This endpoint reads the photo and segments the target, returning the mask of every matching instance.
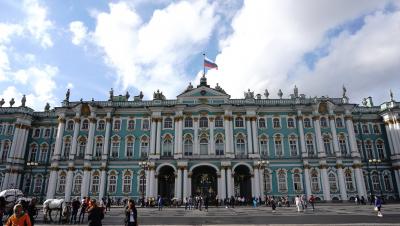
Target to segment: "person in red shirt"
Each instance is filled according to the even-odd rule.
[[[28,214],[24,212],[23,207],[21,204],[18,204],[14,206],[14,213],[8,220],[6,224],[6,226],[32,226],[29,215]]]
[[[309,199],[309,203],[311,204],[312,208],[313,212],[315,208],[314,204],[315,206],[315,198],[312,194]]]

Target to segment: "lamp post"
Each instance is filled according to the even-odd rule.
[[[374,165],[375,167],[376,172],[377,172],[378,180],[379,188],[379,192],[382,199],[382,191],[380,181],[379,175],[378,166],[382,161],[379,159],[375,159],[375,158],[373,159],[369,159],[368,161],[369,163]],[[371,191],[375,190],[372,187]],[[372,181],[372,178],[371,179]]]
[[[33,184],[33,188],[34,190],[34,186],[33,183],[34,185],[33,181],[34,183],[33,176],[33,168],[38,166],[39,164],[38,162],[31,161],[27,162],[26,166],[27,164],[27,166],[30,170],[30,185],[28,189],[28,194],[30,190],[29,188],[32,187]]]

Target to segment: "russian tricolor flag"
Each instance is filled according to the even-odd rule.
[[[204,67],[207,68],[212,69],[214,68],[218,70],[218,65],[210,60],[206,58],[204,58]]]

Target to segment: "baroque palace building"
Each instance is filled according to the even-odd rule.
[[[296,86],[290,97],[285,99],[279,89],[278,99],[271,99],[267,90],[263,96],[247,91],[243,99],[233,99],[218,85],[211,89],[204,75],[196,88],[191,85],[174,100],[167,100],[161,92],[155,92],[152,100],[143,100],[142,94],[130,99],[130,95],[114,95],[111,89],[109,99],[105,101],[69,101],[69,90],[61,106],[51,110],[48,104],[42,113],[25,106],[25,96],[20,107],[13,107],[15,100],[10,100],[10,107],[3,107],[4,99],[0,104],[0,185],[2,190],[9,188],[19,188],[27,195],[43,198],[63,198],[70,200],[75,197],[89,196],[99,198],[109,196],[113,198],[162,196],[181,200],[186,197],[199,194],[221,199],[233,196],[249,197],[282,196],[292,197],[299,194],[314,195],[321,201],[350,200],[358,195],[365,197],[376,194],[382,195],[387,199],[399,199],[400,189],[400,102],[396,102],[391,93],[391,100],[375,107],[371,98],[365,99],[362,106],[349,103],[344,86],[341,98],[319,97],[310,98],[298,93]]]

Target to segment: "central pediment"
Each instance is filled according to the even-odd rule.
[[[177,97],[178,100],[185,100],[204,99],[216,99],[225,100],[230,98],[230,95],[226,94],[222,89],[220,90],[214,89],[207,86],[198,86],[197,88],[189,89],[188,89],[179,95]]]

